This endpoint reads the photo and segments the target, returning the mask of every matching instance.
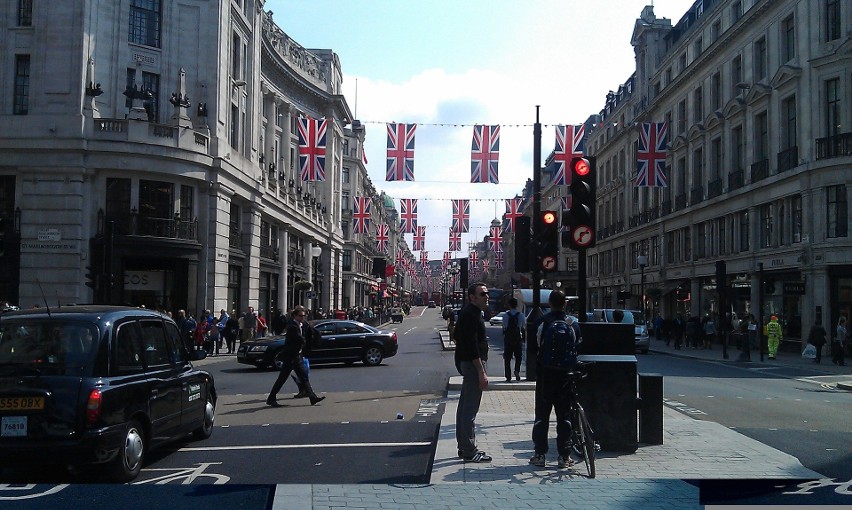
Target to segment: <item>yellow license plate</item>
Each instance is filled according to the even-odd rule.
[[[5,411],[17,411],[40,410],[44,410],[44,397],[0,397],[0,412]]]

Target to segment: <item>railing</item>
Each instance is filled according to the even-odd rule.
[[[690,195],[690,204],[693,205],[700,203],[704,200],[704,191],[703,187],[696,187],[691,190]]]
[[[755,183],[768,177],[769,175],[769,160],[767,159],[755,162],[751,166],[751,183]]]
[[[279,258],[279,250],[273,246],[266,245],[264,246],[260,246],[260,256],[264,258],[272,260],[277,262]]]
[[[663,201],[661,204],[661,214],[664,216],[670,214],[671,214],[672,210],[673,203],[669,200],[670,201]]]
[[[629,228],[633,228],[639,225],[639,220],[640,218],[638,214],[630,216],[628,222]]]
[[[744,171],[741,169],[733,172],[729,173],[728,178],[728,186],[729,192],[739,188],[743,187],[744,183]]]
[[[681,210],[686,208],[687,200],[687,196],[686,194],[682,194],[675,197],[675,210]]]
[[[132,222],[130,235],[148,236],[165,238],[189,240],[197,240],[198,220],[182,220],[178,217],[172,218],[157,218],[140,216],[136,222]]]
[[[708,182],[708,199],[713,198],[722,194],[723,186],[723,182],[721,178]]]
[[[778,153],[777,157],[778,165],[778,173],[795,168],[798,164],[798,146],[793,146]]]
[[[816,139],[816,159],[818,160],[852,155],[852,133],[843,133],[837,135]]]

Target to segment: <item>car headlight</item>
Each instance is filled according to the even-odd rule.
[[[254,346],[250,346],[249,348],[249,352],[263,352],[267,349],[268,345],[256,345]]]

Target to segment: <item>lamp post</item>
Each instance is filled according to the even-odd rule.
[[[643,255],[639,255],[637,258],[637,261],[640,268],[640,286],[641,306],[641,310],[644,316],[646,314],[646,310],[645,293],[644,289],[645,283],[644,269],[648,264],[647,256]]]
[[[448,269],[448,274],[452,277],[452,281],[450,291],[450,304],[455,305],[455,299],[456,277],[460,271],[460,267],[455,260]]]

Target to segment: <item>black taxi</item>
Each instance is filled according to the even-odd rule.
[[[202,439],[212,434],[216,402],[215,382],[209,373],[194,368],[191,362],[206,356],[203,351],[188,352],[172,319],[155,311],[140,308],[92,305],[13,311],[0,315],[0,467],[9,469],[44,464],[104,464],[104,473],[112,480],[126,482],[137,476],[150,450],[190,434]]]

